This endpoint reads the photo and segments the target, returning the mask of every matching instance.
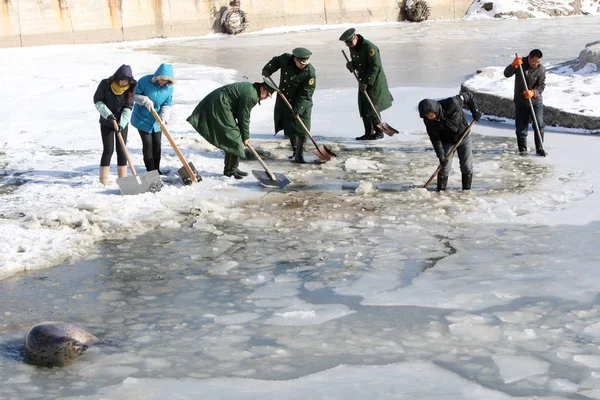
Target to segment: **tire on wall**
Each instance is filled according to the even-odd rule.
[[[221,20],[222,25],[228,34],[237,34],[242,32],[247,28],[246,16],[245,12],[235,6],[234,8],[225,11]]]
[[[407,17],[409,21],[416,22],[422,22],[428,19],[431,13],[431,9],[428,3],[424,0],[415,0],[412,4],[407,10]]]

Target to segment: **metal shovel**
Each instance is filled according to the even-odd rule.
[[[324,145],[319,145],[313,137],[299,115],[296,115],[296,118],[303,128],[314,145],[316,149],[312,151],[315,156],[319,159],[325,162],[329,161],[333,157],[338,157],[335,153],[329,149]],[[286,104],[293,114],[293,107],[283,93],[279,89],[271,77],[267,77],[276,89],[279,95]]]
[[[136,171],[128,152],[120,130],[119,129],[116,133],[118,139],[124,151],[127,161],[132,172],[133,176],[123,177],[117,179],[117,184],[118,184],[122,195],[135,195],[148,192],[154,193],[160,191],[163,185],[159,174],[157,170],[150,171],[140,175],[136,175]]]
[[[164,123],[160,117],[153,108],[150,111],[154,118],[158,123],[163,133],[166,137],[171,145],[173,149],[183,165],[183,167],[178,170],[177,174],[182,180],[185,185],[189,185],[193,183],[197,183],[202,180],[202,179],[198,172],[192,163],[188,163],[171,136]]]
[[[271,188],[280,188],[285,186],[289,184],[290,182],[288,178],[285,175],[271,171],[250,143],[248,147],[265,170],[266,171],[252,170],[252,174],[256,177],[263,186]]]
[[[383,132],[389,136],[392,136],[400,132],[385,122],[383,122],[379,113],[372,102],[366,90],[361,91],[365,97],[370,105],[378,120],[377,127]],[[360,85],[360,80],[356,70],[352,70],[353,74]],[[341,50],[347,62],[351,62],[350,61],[344,50]]]

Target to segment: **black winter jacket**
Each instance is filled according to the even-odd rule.
[[[527,84],[527,88],[535,91],[535,96],[531,100],[533,104],[539,103],[543,102],[543,92],[546,86],[546,70],[544,66],[540,64],[536,68],[532,68],[529,64],[529,57],[522,57],[523,62],[522,66]],[[524,96],[523,93],[526,89],[523,83],[523,80],[518,68],[514,68],[511,64],[506,67],[504,71],[504,76],[508,78],[515,75],[514,91],[514,95],[513,99],[516,104],[523,106],[527,106],[528,104],[527,100]]]
[[[429,99],[425,99],[420,102],[418,106],[420,116],[423,120],[428,134],[438,157],[441,161],[445,156],[441,143],[456,144],[468,126],[462,107],[468,108],[474,115],[479,113],[472,93],[464,92],[458,95],[438,101]],[[437,118],[430,120],[424,116],[429,112],[434,112]]]
[[[98,86],[93,98],[94,104],[100,101],[104,103],[113,114],[118,123],[122,113],[125,108],[133,109],[133,96],[137,82],[133,77],[131,67],[127,65],[121,65],[111,77],[102,80]],[[112,82],[117,80],[127,80],[130,82],[130,86],[126,92],[121,95],[115,95],[112,90],[111,87]],[[112,128],[113,124],[108,120],[100,116],[100,124],[107,127]]]

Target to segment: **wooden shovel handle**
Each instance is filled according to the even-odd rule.
[[[446,156],[443,161],[438,167],[427,182],[425,183],[424,188],[427,188],[439,172],[443,166],[452,156],[456,149],[471,130],[475,122],[475,120],[473,120],[462,135],[459,140],[453,147],[449,153]]]
[[[127,149],[125,142],[123,138],[120,130],[116,130],[118,131],[115,131],[118,139],[120,143],[126,157],[128,163],[132,172],[133,176],[137,176],[136,171],[134,166]]]
[[[153,108],[150,111],[155,120],[157,121],[163,133],[166,137],[175,152],[183,165],[190,178],[194,183],[198,183],[196,175],[191,168],[187,162],[185,158],[174,141],[168,130],[160,117]]]
[[[383,122],[380,115],[375,107],[366,90],[362,90],[364,91],[361,91],[366,98],[371,107],[375,114],[378,119],[380,125]],[[360,86],[360,80],[357,73],[355,69],[352,70],[353,74]],[[342,52],[347,62],[351,62],[344,50],[342,50]]]
[[[276,84],[271,77],[267,77],[276,89],[278,94],[282,99],[288,107],[292,113],[294,112],[293,108],[291,104],[285,96],[280,90],[277,86]],[[296,118],[299,122],[309,137],[316,148],[319,149],[319,148],[317,143],[304,123],[299,115],[296,115]]]
[[[250,149],[261,165],[265,170],[269,176],[269,177],[272,181],[276,181],[276,177],[275,176],[264,162],[262,159],[250,143],[247,144],[247,145],[249,149]]]

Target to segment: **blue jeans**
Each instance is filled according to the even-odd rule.
[[[515,120],[516,134],[517,138],[526,138],[528,134],[528,128],[530,121],[533,121],[530,108],[528,104],[524,106],[515,103]],[[539,128],[542,132],[544,130],[543,105],[542,101],[532,105],[534,109],[536,115]],[[533,129],[535,129],[535,125],[532,123]]]

